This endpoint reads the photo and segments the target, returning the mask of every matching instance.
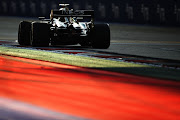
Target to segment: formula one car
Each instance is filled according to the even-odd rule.
[[[98,48],[107,49],[110,45],[110,29],[108,24],[94,24],[94,11],[92,10],[72,10],[74,9],[69,10],[68,6],[70,5],[68,4],[60,4],[61,8],[56,10],[51,10],[50,17],[50,19],[46,19],[43,17],[39,17],[39,21],[24,21],[20,22],[19,26],[18,35],[18,42],[20,45],[41,46],[46,46],[53,45],[51,46],[62,45],[72,45],[79,44],[82,46],[89,46],[93,48]]]

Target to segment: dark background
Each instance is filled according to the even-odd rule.
[[[59,8],[59,3],[68,3],[70,4],[70,8],[77,9],[91,9],[95,10],[95,17],[96,21],[108,22],[127,23],[151,24],[158,25],[171,25],[180,26],[180,0],[0,0],[0,16],[11,16],[32,17],[45,16],[49,19],[50,10]]]

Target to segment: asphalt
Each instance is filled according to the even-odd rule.
[[[180,28],[176,27],[168,27],[156,26],[142,25],[124,24],[114,23],[110,23],[111,35],[111,45],[109,49],[95,49],[95,50],[108,52],[112,52],[122,54],[135,55],[149,57],[168,59],[175,60],[180,60]],[[23,20],[38,20],[34,18],[27,18],[7,17],[0,17],[0,40],[17,40],[18,28],[18,24]]]

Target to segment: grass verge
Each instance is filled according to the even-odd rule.
[[[176,80],[180,80],[180,70],[171,69],[165,68],[154,67],[146,65],[130,63],[125,62],[115,61],[110,60],[102,59],[87,57],[72,55],[62,54],[49,52],[36,50],[22,49],[15,48],[11,47],[6,47],[0,46],[0,54],[3,54],[15,56],[27,58],[41,60],[52,62],[60,63],[65,64],[78,66],[82,67],[86,67],[98,69],[107,70],[116,72],[120,72],[133,74],[145,76],[154,77],[159,78]]]

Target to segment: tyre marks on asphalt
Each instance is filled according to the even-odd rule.
[[[180,104],[179,105],[180,97],[180,83],[176,81],[170,81],[158,79],[125,74],[91,69],[53,63],[40,61],[21,58],[14,57],[0,56],[0,82],[1,80],[0,89],[0,96],[21,101],[45,108],[50,110],[84,118],[109,120],[112,119],[147,119],[151,120],[158,119],[180,119],[180,110],[179,112]]]

